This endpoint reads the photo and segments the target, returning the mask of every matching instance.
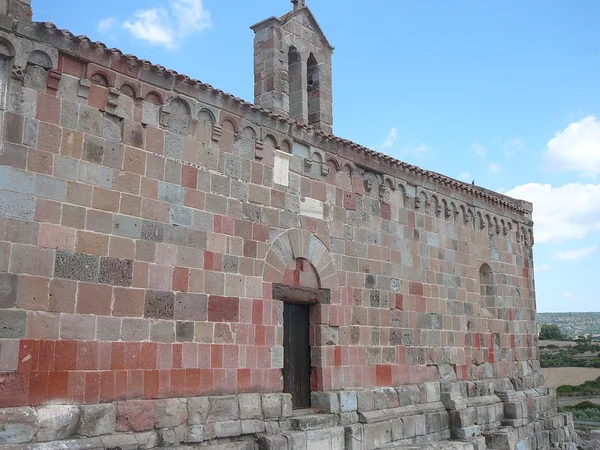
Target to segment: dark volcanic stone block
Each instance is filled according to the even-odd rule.
[[[144,317],[158,319],[173,319],[174,311],[174,296],[173,292],[157,291],[147,290],[145,298],[145,306]]]
[[[184,322],[179,320],[176,324],[176,340],[179,342],[189,342],[193,341],[194,337],[194,322],[190,322],[188,321]]]
[[[133,262],[129,260],[125,260],[114,258],[101,258],[100,262],[99,279],[100,283],[122,286],[131,286],[132,282],[133,268]]]
[[[99,260],[97,256],[59,250],[56,252],[54,274],[55,277],[90,282],[98,282]]]

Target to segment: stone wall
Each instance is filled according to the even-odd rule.
[[[32,447],[37,448],[133,448],[184,442],[193,424],[187,419],[168,425],[148,419],[149,443],[139,443],[134,429],[112,429],[120,407],[175,405],[189,416],[190,399],[208,395],[197,402],[243,401],[245,394],[261,394],[262,416],[245,432],[242,417],[201,436],[217,446],[234,437],[240,446],[260,444],[263,448],[299,448],[317,438],[332,448],[352,447],[356,434],[380,430],[391,445],[454,439],[472,440],[462,448],[485,448],[483,435],[499,425],[511,426],[496,439],[520,440],[556,429],[552,443],[569,448],[571,424],[540,398],[549,398],[539,374],[532,259],[531,205],[414,167],[239,100],[214,88],[46,24],[29,22],[26,17],[0,15],[1,118],[0,189],[0,407],[4,409],[0,442],[10,443],[86,437],[68,447]],[[283,334],[282,302],[273,299],[273,283],[328,290],[311,309],[311,334],[313,413],[303,419],[282,408],[279,417],[266,416],[265,399],[282,398]],[[423,434],[410,434],[412,415],[426,418]],[[424,384],[417,399],[400,386]],[[45,417],[64,417],[64,425],[44,426]],[[359,448],[372,448],[377,439],[366,438]],[[537,439],[529,448],[546,448],[545,440]]]

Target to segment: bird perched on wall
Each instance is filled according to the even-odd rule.
[[[474,185],[475,185],[475,181],[473,180],[471,184]]]

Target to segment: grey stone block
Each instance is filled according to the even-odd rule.
[[[188,399],[188,416],[189,414],[188,423],[191,425],[203,424],[206,423],[210,415],[210,401],[209,397],[196,397]]]
[[[33,220],[35,208],[35,202],[33,196],[25,195],[17,193],[4,191],[0,191],[0,215],[9,217],[13,217],[22,219]]]
[[[130,435],[120,434],[122,435],[104,436],[100,436],[99,438],[103,445],[105,449],[136,450],[140,447],[138,441],[134,435]]]
[[[24,131],[23,144],[29,147],[35,148],[37,147],[39,122],[34,119],[26,118],[24,124]]]
[[[239,402],[240,414],[240,419],[257,419],[262,417],[262,405],[261,398],[260,394],[240,394],[238,397]]]
[[[35,192],[36,196],[59,201],[65,201],[66,199],[67,185],[65,181],[60,179],[47,176],[37,173],[35,183]]]
[[[280,394],[262,394],[262,407],[265,418],[277,418],[281,417],[282,409],[282,405],[281,398]]]
[[[8,166],[0,166],[0,190],[6,190],[23,194],[33,194],[35,191],[35,175],[31,173]]]
[[[238,420],[240,417],[238,400],[237,396],[220,396],[216,397],[210,397],[210,419],[215,422],[220,422]]]
[[[110,404],[100,404],[96,405],[85,405],[81,406],[80,420],[76,432],[80,435],[90,437],[116,433],[115,432],[116,424],[116,409],[114,405]]]
[[[159,441],[162,447],[170,447],[179,444],[184,441],[186,433],[186,425],[180,425],[173,428],[167,428],[159,430]]]
[[[25,337],[26,329],[26,311],[22,310],[0,310],[0,338],[5,339],[13,339]]]
[[[358,408],[358,402],[356,392],[348,391],[342,391],[339,393],[340,411],[345,412],[356,411]]]
[[[235,437],[241,435],[241,423],[239,420],[233,421],[216,422],[214,425],[215,434],[217,438]]]
[[[29,442],[34,438],[37,428],[37,415],[35,409],[28,407],[22,407],[20,408],[12,408],[0,409],[0,444],[20,444]]]
[[[121,325],[121,332],[120,336],[122,341],[144,341],[149,339],[150,335],[150,321],[145,319],[135,318],[123,318]]]
[[[173,225],[185,227],[192,227],[193,210],[189,208],[181,206],[175,205],[170,206],[170,224]]]
[[[79,165],[79,171],[78,178],[81,182],[109,189],[112,188],[112,168],[101,166],[100,165],[84,161],[81,161]]]
[[[176,427],[185,423],[188,419],[188,413],[186,401],[182,399],[164,399],[155,401],[157,417],[156,422],[156,428],[163,428]]]
[[[117,341],[120,339],[121,325],[121,318],[115,317],[98,316],[96,319],[96,340]]]
[[[206,321],[208,316],[207,306],[208,298],[205,294],[198,294],[184,293],[178,292],[175,297],[174,312],[174,319],[177,320]]]
[[[72,405],[51,405],[42,407],[37,410],[38,418],[38,429],[35,440],[39,442],[43,442],[61,440],[68,438],[75,432],[78,422],[80,414],[79,407]]]
[[[61,314],[60,323],[60,335],[61,339],[81,339],[90,340],[94,339],[96,332],[96,317],[92,315],[70,314]],[[118,340],[118,333],[116,338]]]
[[[98,282],[118,286],[131,286],[133,274],[133,261],[114,258],[108,258],[104,257],[100,259]]]
[[[83,153],[82,158],[87,161],[98,164],[102,164],[104,157],[104,153],[105,139],[90,135],[85,135],[85,138],[83,146]]]
[[[186,434],[185,432],[184,442],[189,443],[199,443],[204,441],[204,425],[192,425],[187,428]]]
[[[176,340],[179,342],[192,342],[194,339],[194,335],[195,323],[190,321],[176,321]]]
[[[144,239],[157,242],[163,242],[164,236],[164,225],[160,223],[146,220],[142,221],[141,238]]]
[[[151,328],[150,337],[151,341],[156,342],[173,343],[176,339],[174,322],[169,320],[170,321],[162,320],[155,321],[151,321]]]
[[[112,225],[113,234],[120,236],[127,237],[135,239],[139,239],[141,236],[142,224],[142,220],[134,217],[119,215],[115,215],[113,218],[113,227]]]
[[[18,275],[14,274],[10,274],[5,272],[0,272],[0,308],[11,308],[16,305],[18,288]]]
[[[54,155],[54,174],[56,177],[76,181],[79,169],[79,160],[71,158],[64,157],[59,155]]]
[[[98,256],[60,250],[57,250],[55,258],[54,277],[63,278],[89,282],[98,282],[99,264]]]
[[[171,204],[182,205],[184,200],[184,187],[163,181],[159,181],[158,192],[158,200],[166,202]]]

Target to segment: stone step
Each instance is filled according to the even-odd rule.
[[[473,450],[474,448],[472,444],[465,442],[439,441],[439,442],[424,444],[409,444],[397,442],[388,443],[378,447],[378,450]]]
[[[316,415],[321,413],[320,409],[314,408],[304,408],[302,409],[293,409],[290,417],[294,417],[310,415]]]
[[[298,431],[304,431],[322,429],[335,427],[339,425],[339,417],[334,414],[312,414],[310,415],[304,415],[291,418],[292,428]]]

